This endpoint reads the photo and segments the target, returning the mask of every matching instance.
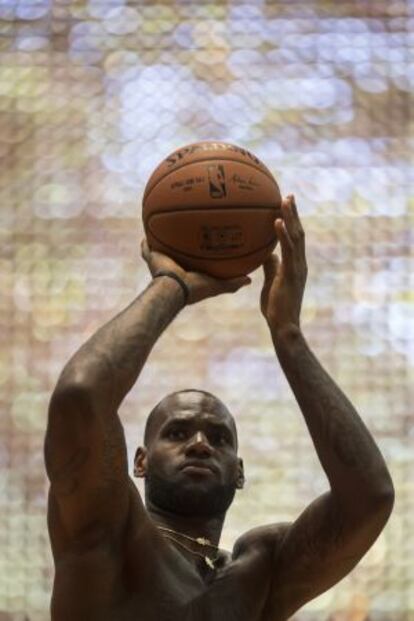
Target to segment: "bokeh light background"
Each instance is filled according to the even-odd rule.
[[[128,304],[150,281],[139,252],[141,199],[148,175],[164,156],[181,145],[205,139],[227,140],[252,150],[270,167],[285,194],[294,191],[305,224],[310,271],[303,312],[303,329],[314,351],[355,404],[382,449],[391,470],[397,494],[394,513],[381,537],[355,570],[338,585],[294,614],[294,620],[367,621],[406,621],[414,618],[414,535],[413,376],[414,354],[412,112],[414,81],[414,3],[409,1],[218,1],[30,0],[0,0],[0,278],[1,340],[0,363],[1,416],[0,473],[0,621],[48,620],[53,567],[46,526],[47,481],[42,458],[48,400],[59,373],[70,355],[102,324]],[[167,392],[188,386],[211,390],[227,403],[237,418],[248,482],[229,513],[222,542],[228,549],[240,532],[260,524],[294,519],[309,502],[329,487],[302,418],[278,365],[258,303],[263,275],[259,269],[250,288],[185,309],[163,335],[120,413],[126,428],[130,465],[149,409]]]

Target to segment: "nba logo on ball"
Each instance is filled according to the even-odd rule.
[[[271,172],[256,156],[245,149],[225,142],[205,141],[182,147],[171,154],[158,165],[147,182],[144,192],[142,212],[144,228],[150,248],[168,255],[187,270],[207,273],[218,278],[230,278],[250,273],[262,264],[273,250],[276,244],[274,220],[281,215],[281,197],[279,188]]]
[[[204,251],[214,252],[221,251],[226,251],[230,252],[238,248],[242,248],[245,242],[243,228],[234,223],[233,225],[219,226],[202,226],[199,234],[200,238],[200,249]]]
[[[224,165],[217,165],[213,164],[208,166],[209,191],[211,198],[223,198],[226,194],[225,176],[224,169]]]

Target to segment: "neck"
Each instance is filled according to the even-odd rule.
[[[147,511],[154,522],[159,525],[194,538],[203,537],[207,539],[215,546],[219,546],[219,543],[225,516],[223,515],[206,518],[177,515],[161,509],[149,503],[147,505]]]

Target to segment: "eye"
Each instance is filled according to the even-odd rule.
[[[229,440],[226,434],[222,432],[218,432],[213,435],[213,442],[221,446],[225,445],[229,443]]]
[[[173,428],[168,431],[166,435],[169,439],[176,440],[182,440],[186,438],[186,434],[185,430],[177,428]]]

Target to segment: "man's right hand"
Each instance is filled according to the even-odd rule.
[[[242,276],[230,279],[223,279],[215,278],[203,273],[195,272],[189,272],[177,264],[173,259],[162,253],[151,250],[146,239],[144,239],[141,244],[142,257],[146,262],[153,277],[158,271],[171,271],[181,278],[189,290],[188,304],[193,304],[207,298],[215,296],[224,293],[231,293],[235,292],[242,287],[251,283],[251,279],[247,276]]]

